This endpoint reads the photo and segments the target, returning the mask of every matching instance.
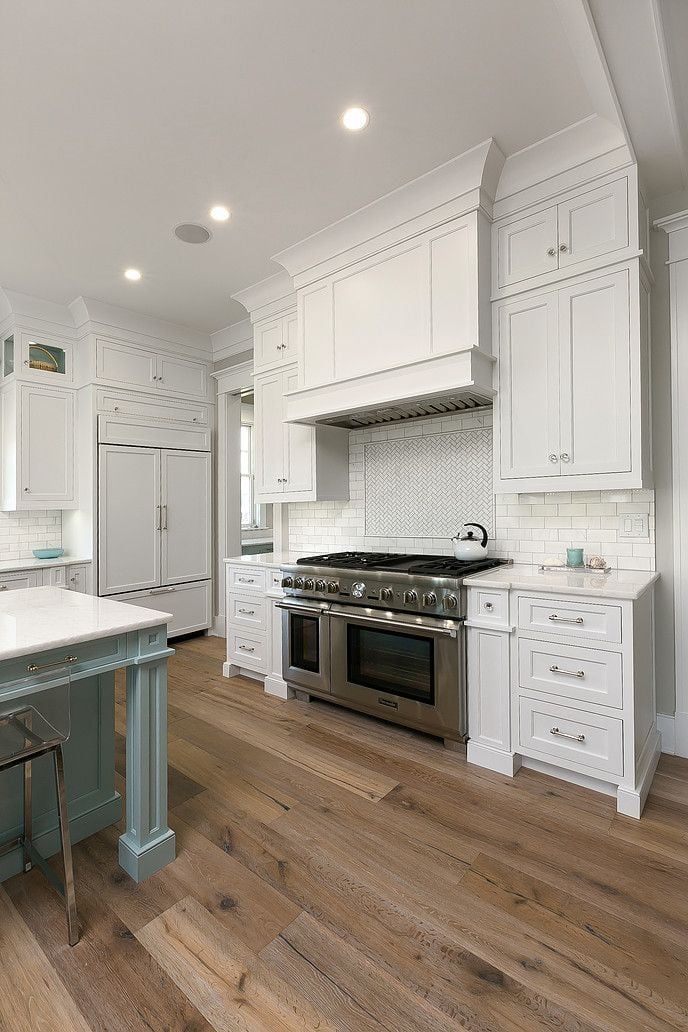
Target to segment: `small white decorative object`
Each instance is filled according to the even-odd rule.
[[[606,569],[607,564],[604,558],[600,556],[592,556],[588,558],[587,564],[590,568],[595,569]]]

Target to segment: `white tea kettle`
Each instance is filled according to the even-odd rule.
[[[460,561],[481,559],[487,557],[487,551],[488,535],[486,530],[482,525],[475,523],[465,523],[456,537],[452,538],[453,549],[455,558]],[[476,534],[476,530],[481,533]]]

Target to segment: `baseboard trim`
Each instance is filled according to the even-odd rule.
[[[504,775],[512,778],[521,766],[521,760],[519,755],[492,747],[469,739],[467,746],[467,761],[471,763]]]
[[[688,757],[688,712],[682,711],[677,711],[674,719],[675,741],[674,751],[676,755],[683,757]]]
[[[661,739],[661,752],[673,755],[676,751],[675,724],[675,717],[672,715],[657,713],[657,728],[660,733]]]

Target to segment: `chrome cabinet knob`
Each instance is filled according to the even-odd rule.
[[[550,247],[547,251],[547,255],[551,257],[555,256],[556,254],[556,250],[554,247]]]
[[[393,592],[392,588],[388,587],[384,587],[380,589],[380,600],[386,602],[391,602],[393,599]]]
[[[436,593],[432,592],[427,592],[422,595],[422,605],[425,607],[430,607],[436,605],[437,601]]]
[[[457,608],[458,604],[458,600],[456,596],[457,595],[449,594],[444,596],[443,601],[443,605],[445,609],[449,610],[453,610]]]
[[[404,592],[403,599],[405,604],[412,604],[416,602],[418,598],[416,590],[406,590]]]
[[[549,456],[549,461],[555,464],[558,460],[558,456],[554,453],[550,453]]]
[[[561,460],[565,462],[569,462],[570,460],[570,454],[565,452],[560,454],[562,455],[560,456]]]
[[[559,247],[559,251],[563,253],[567,252],[568,251],[568,247],[566,243],[562,243]]]
[[[494,608],[494,603],[488,601],[484,603],[484,609],[489,612],[491,612]]]

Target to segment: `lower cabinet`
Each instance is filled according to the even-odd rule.
[[[89,593],[90,589],[89,577],[90,573],[90,563],[50,566],[25,570],[6,571],[0,574],[0,592],[34,587],[47,586],[59,587],[84,593]]]
[[[653,647],[653,590],[649,588],[635,600],[561,594],[542,594],[516,590],[490,591],[468,582],[468,613],[467,628],[469,740],[467,750],[468,761],[513,777],[522,764],[617,796],[617,811],[639,819],[656,767],[660,745],[656,722]]]
[[[226,625],[227,659],[222,672],[228,677],[242,674],[263,679],[266,693],[285,698],[292,694],[282,676],[282,615],[279,603],[282,595],[280,570],[274,567],[260,567],[237,564],[227,566],[226,581]]]
[[[209,628],[211,621],[211,580],[192,583],[174,585],[149,590],[118,594],[115,600],[173,614],[168,626],[168,638]]]

